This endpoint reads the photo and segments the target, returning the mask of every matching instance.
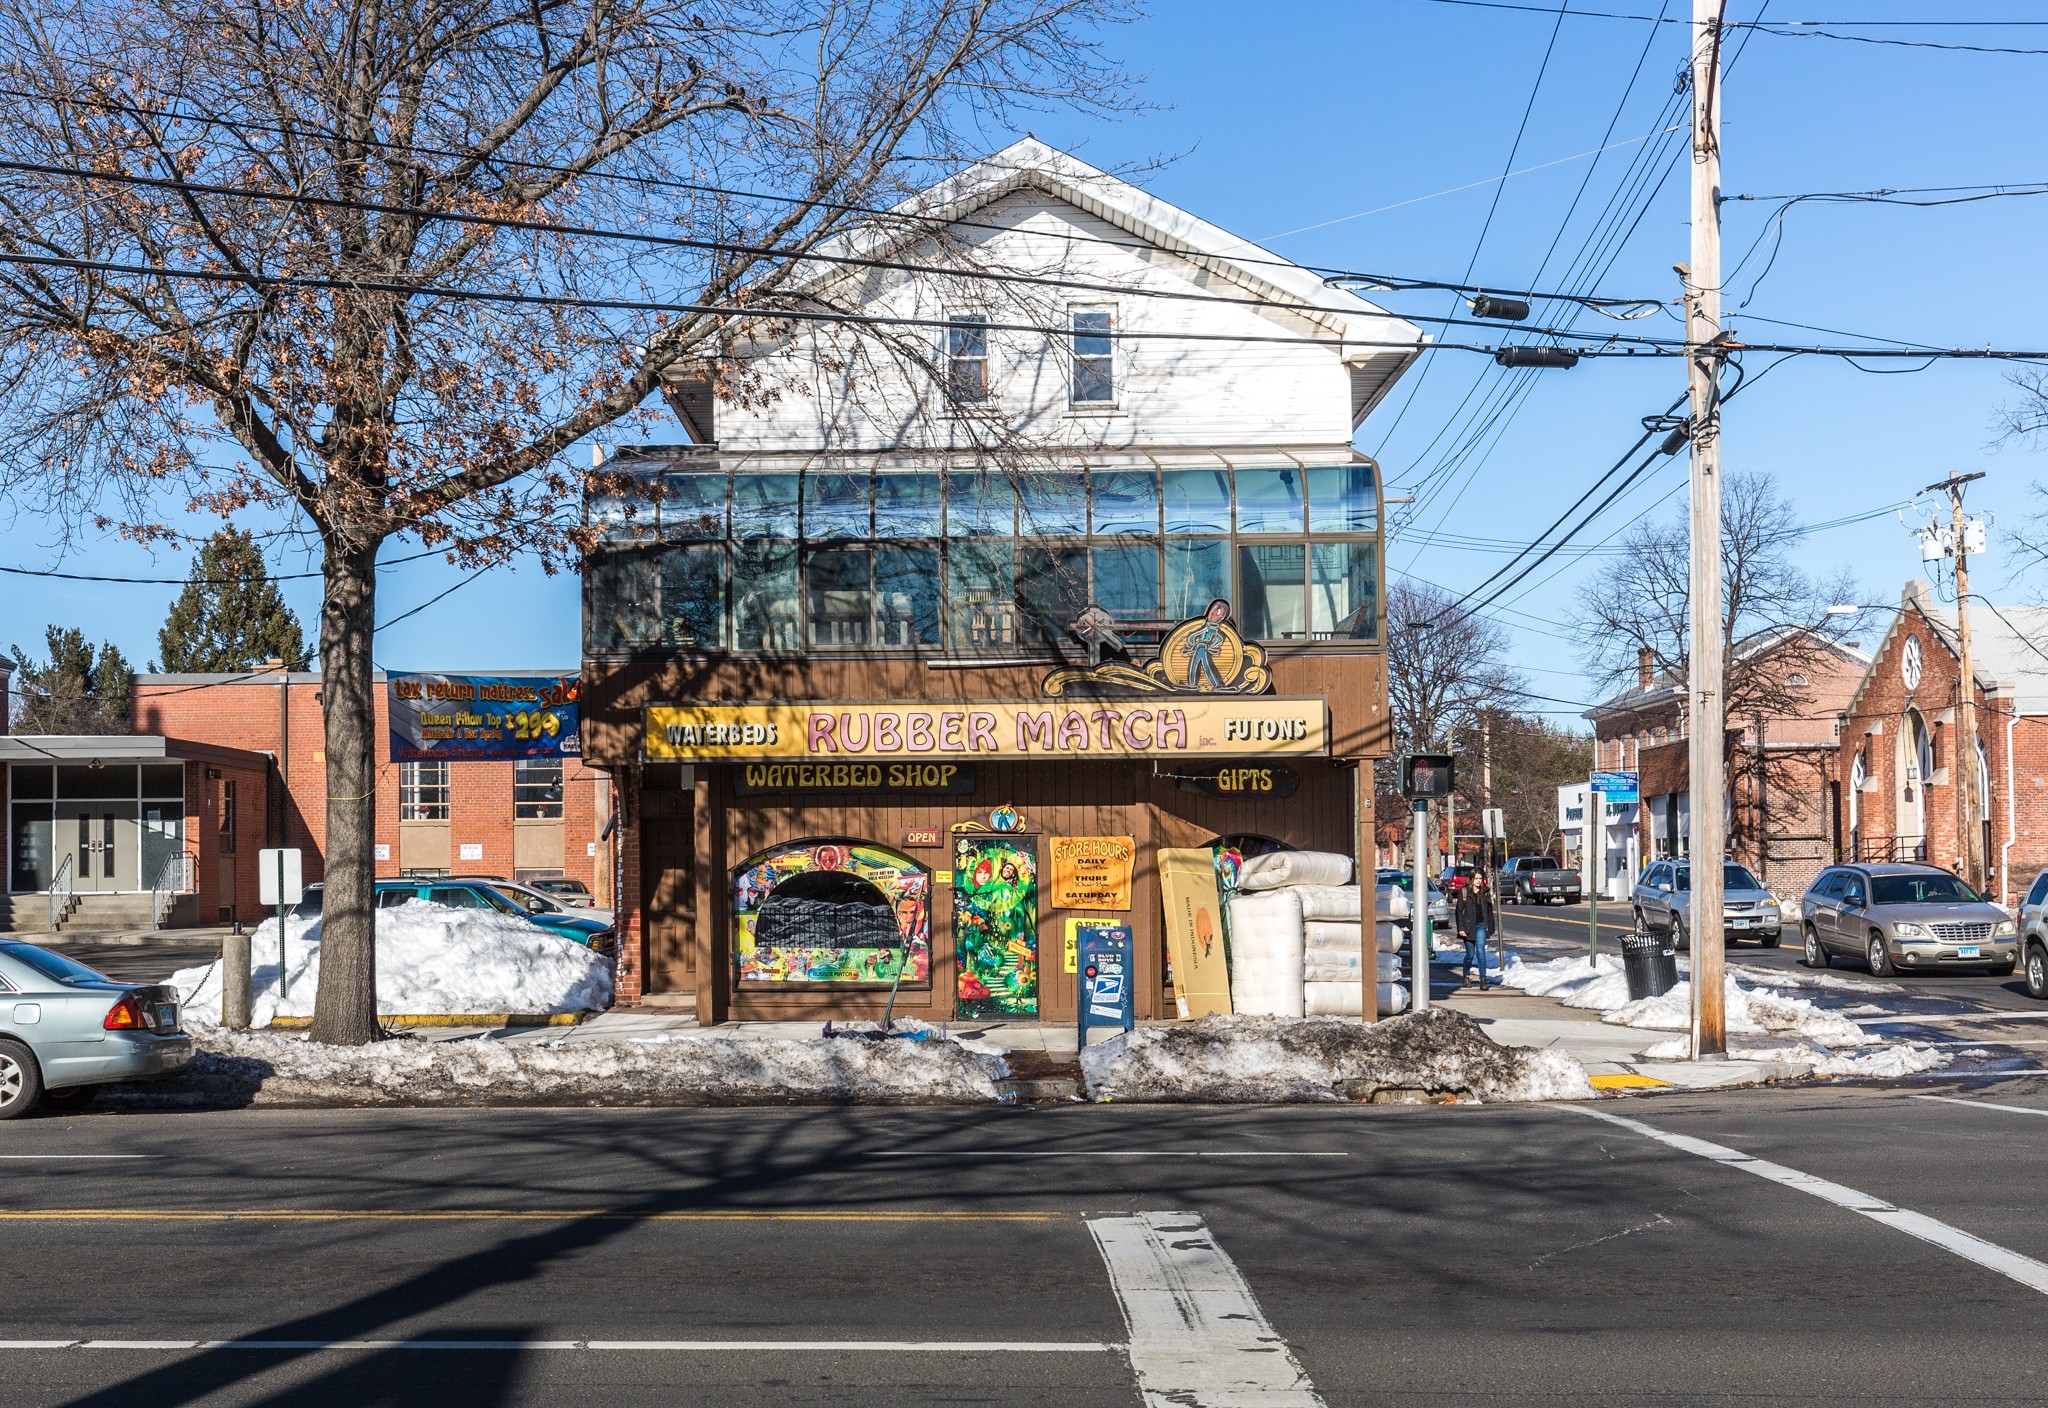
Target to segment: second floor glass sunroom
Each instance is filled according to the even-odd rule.
[[[1373,463],[1345,449],[1078,456],[1068,465],[916,460],[899,457],[722,455],[711,449],[624,450],[595,474],[584,504],[586,523],[600,535],[585,570],[585,657],[672,653],[786,656],[811,653],[1050,654],[1074,649],[1070,626],[1092,604],[1109,612],[1126,641],[1143,644],[1220,597],[1231,601],[1243,635],[1275,644],[1380,642],[1379,487]]]

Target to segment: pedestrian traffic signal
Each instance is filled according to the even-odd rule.
[[[1447,754],[1413,754],[1403,758],[1401,766],[1402,792],[1411,799],[1432,799],[1450,796],[1454,786],[1454,756]]]

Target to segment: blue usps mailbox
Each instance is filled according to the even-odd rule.
[[[1135,1011],[1132,964],[1133,938],[1129,925],[1104,925],[1079,928],[1077,935],[1077,1001],[1079,1045],[1086,1046],[1090,1026],[1117,1026],[1128,1032],[1134,1027]]]

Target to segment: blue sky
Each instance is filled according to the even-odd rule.
[[[1160,196],[1300,261],[1437,279],[1557,288],[1671,94],[1686,46],[1684,27],[1511,11],[1406,0],[1298,0],[1253,7],[1236,0],[1158,0],[1152,17],[1109,36],[1154,108],[1111,123],[1047,115],[1032,121],[1038,135],[1113,170],[1166,159],[1141,179]],[[2048,55],[1994,55],[1757,34],[1727,81],[1724,189],[1730,196],[2048,180],[2036,133]],[[1683,391],[1681,363],[1596,361],[1542,374],[1471,450],[1459,406],[1488,405],[1503,376],[1471,354],[1440,353],[1366,423],[1357,443],[1380,458],[1389,484],[1434,491],[1389,547],[1390,564],[1460,591],[1489,575],[1503,555],[1434,541],[1440,531],[1478,540],[1525,540],[1629,447],[1643,417]],[[1980,570],[1987,592],[2015,600],[2048,592],[2048,580],[2012,579],[2007,533],[2038,508],[2031,484],[2048,476],[2043,453],[1994,443],[1996,410],[2015,395],[1997,364],[1957,362],[1906,375],[1867,375],[1833,359],[1798,358],[1774,371],[1726,412],[1726,466],[1772,473],[1809,523],[1885,508],[1954,470],[1988,470],[1971,501],[2000,520]],[[1729,320],[1748,341],[1842,341],[1764,318],[1941,345],[2039,346],[2048,336],[2048,294],[2037,272],[2048,196],[1925,209],[1811,202],[1791,211],[1769,276],[1751,293],[1771,243],[1729,284]],[[406,669],[572,666],[578,655],[576,582],[518,563],[492,572],[380,637],[379,663]],[[146,664],[175,587],[84,584],[0,577],[0,645],[39,645],[45,621],[79,625]],[[1502,603],[1530,688],[1565,702],[1595,697],[1562,633],[1575,583],[1599,561],[1560,558]],[[1652,198],[1625,203],[1633,232],[1596,283],[1600,293],[1670,299],[1688,243],[1683,160]],[[1889,601],[1921,567],[1909,532],[1890,514],[1813,535],[1802,550],[1816,572],[1852,567],[1870,601]],[[104,541],[59,559],[32,506],[8,505],[0,516],[0,564],[181,578],[187,556]],[[1772,0],[1768,19],[2042,19],[2039,7],[2018,3]],[[1683,455],[1664,464],[1580,540],[1596,544],[1634,517],[1682,507]],[[455,583],[462,574],[433,561],[396,567],[381,577],[380,619],[397,616]],[[1984,29],[1859,29],[1864,35],[2048,49],[2048,28]],[[1775,206],[1735,200],[1725,211],[1728,264],[1741,260]],[[1376,295],[1395,311],[1449,314],[1448,295]],[[310,632],[317,617],[317,578],[285,584]],[[1660,0],[1573,0],[1576,7],[1654,15]],[[1640,324],[1587,323],[1671,333],[1678,324],[1659,314]],[[1497,184],[1527,109],[1513,167],[1538,169]],[[280,572],[317,567],[297,552],[274,562]],[[1731,19],[1754,18],[1758,0],[1731,0]],[[1633,93],[1623,93],[1649,40]]]

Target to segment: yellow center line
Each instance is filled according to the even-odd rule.
[[[629,1211],[562,1209],[290,1209],[286,1208],[190,1209],[57,1208],[53,1209],[0,1209],[0,1221],[419,1221],[792,1222],[901,1223],[954,1222],[1047,1222],[1069,1220],[1076,1214],[1048,1211],[984,1211],[906,1210],[900,1211],[776,1210]]]

